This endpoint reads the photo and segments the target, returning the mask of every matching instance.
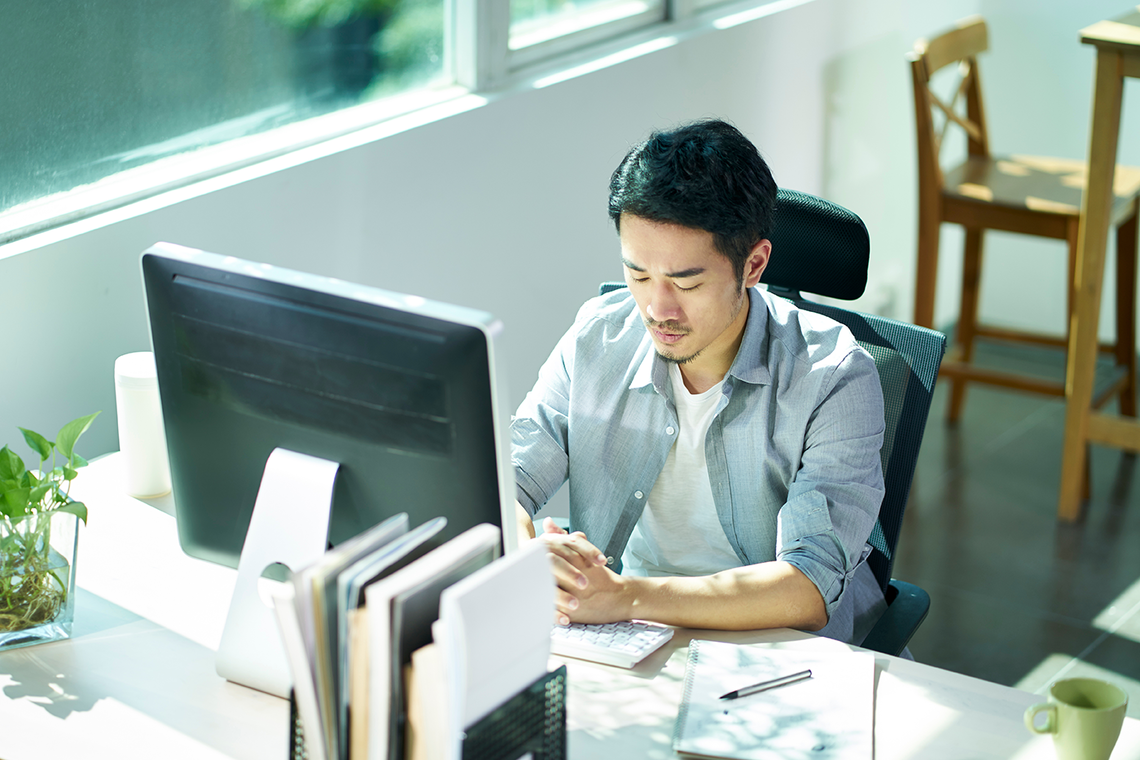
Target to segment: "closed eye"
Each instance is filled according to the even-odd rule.
[[[678,290],[685,292],[693,291],[700,287],[700,283],[689,287],[685,287],[678,284],[674,283]],[[632,282],[639,284],[649,282],[650,278],[646,277],[640,278],[631,278]]]

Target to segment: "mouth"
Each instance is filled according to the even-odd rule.
[[[665,344],[673,344],[678,342],[687,335],[687,331],[679,330],[675,328],[666,328],[663,326],[656,326],[650,325],[648,328],[653,336],[659,341]]]

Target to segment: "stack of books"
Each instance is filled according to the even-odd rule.
[[[441,540],[447,521],[441,517],[410,530],[407,516],[401,513],[327,552],[320,561],[300,570],[273,592],[274,606],[290,666],[297,713],[303,726],[306,752],[311,760],[403,760],[407,758],[460,758],[463,731],[544,675],[548,666],[554,585],[545,553],[537,544],[500,559],[500,529],[488,524],[475,526],[449,541]]]

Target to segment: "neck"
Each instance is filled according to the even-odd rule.
[[[695,395],[705,392],[721,381],[727,372],[727,367],[718,373],[714,371],[707,373],[694,369],[691,364],[680,365],[681,375],[687,390]]]

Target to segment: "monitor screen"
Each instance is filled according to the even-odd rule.
[[[505,540],[512,536],[514,490],[495,371],[497,323],[486,313],[163,243],[144,252],[142,266],[166,432],[179,538],[185,553],[236,568],[267,458],[278,447],[339,463],[329,526],[329,542],[335,545],[397,513],[408,512],[412,528],[438,515],[447,517],[445,540],[483,522],[506,527]]]

